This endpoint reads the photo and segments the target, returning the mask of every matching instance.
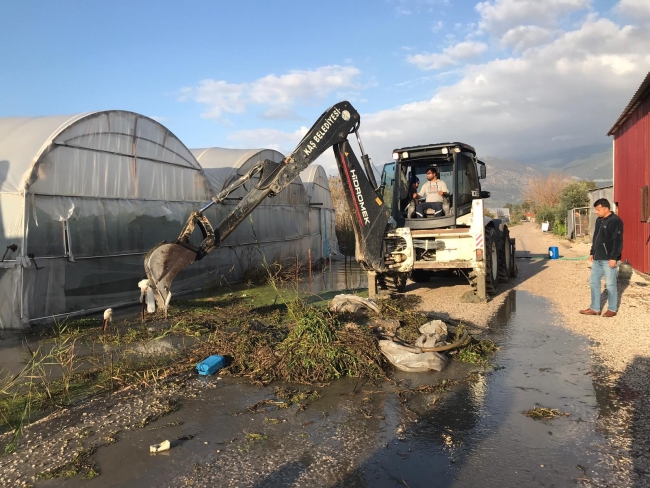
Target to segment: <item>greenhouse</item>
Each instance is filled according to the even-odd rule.
[[[223,269],[224,262],[218,262],[220,274],[236,280],[240,278],[244,270],[260,264],[262,253],[268,263],[293,261],[297,255],[304,261],[311,249],[312,261],[339,252],[334,231],[320,226],[326,220],[333,226],[333,209],[327,178],[322,166],[312,165],[277,196],[265,199],[253,212],[248,219],[221,243],[222,253],[214,252],[205,259],[222,259],[230,269]],[[231,149],[212,147],[213,148],[191,150],[203,170],[214,195],[245,174],[257,163],[264,160],[279,162],[285,157],[277,151],[269,149]],[[217,218],[209,217],[214,226],[230,212],[258,180],[254,179],[231,194],[228,200],[217,211]]]
[[[283,155],[269,150],[241,151],[208,149],[198,156],[207,164],[205,171],[190,150],[163,125],[142,115],[125,111],[103,111],[70,116],[0,118],[0,252],[4,253],[0,266],[0,328],[24,328],[35,322],[78,313],[87,313],[137,302],[139,295],[137,284],[144,276],[143,255],[160,241],[174,241],[191,212],[202,206],[230,178],[261,157],[277,160]],[[297,254],[304,260],[311,241],[322,237],[311,235],[309,198],[303,185],[294,181],[286,193],[268,201],[252,214],[253,225],[242,225],[224,243],[230,250],[218,250],[181,272],[174,283],[174,293],[192,290],[223,277],[232,281],[241,275],[242,267],[255,263],[254,246],[269,258],[287,253]],[[213,207],[205,213],[214,225],[229,211],[229,204],[218,208]],[[222,153],[223,161],[219,161],[216,152]]]

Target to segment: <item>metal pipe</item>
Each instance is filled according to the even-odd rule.
[[[311,295],[312,291],[312,269],[311,254],[311,250],[309,247],[308,252],[308,266],[309,286],[309,292]]]

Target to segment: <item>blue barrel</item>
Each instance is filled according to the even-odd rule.
[[[214,374],[226,365],[226,361],[224,357],[219,355],[214,355],[209,357],[197,364],[196,368],[199,374],[207,376]]]
[[[558,247],[549,247],[549,259],[558,259],[559,257],[559,251]]]

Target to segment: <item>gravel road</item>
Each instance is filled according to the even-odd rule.
[[[603,448],[609,469],[616,473],[617,481],[606,486],[650,486],[650,281],[635,272],[630,281],[618,279],[619,304],[618,316],[610,318],[581,315],[578,311],[590,305],[589,277],[591,263],[587,260],[591,242],[571,242],[541,231],[536,224],[526,223],[511,228],[511,236],[516,239],[519,276],[508,285],[501,284],[498,295],[486,304],[461,303],[460,299],[470,286],[457,278],[451,287],[441,280],[438,287],[435,278],[427,285],[411,284],[412,292],[422,297],[421,309],[441,318],[453,318],[484,329],[502,304],[510,290],[523,290],[550,300],[559,314],[549,317],[549,327],[562,327],[589,339],[591,347],[591,369],[607,386],[607,392],[601,394],[609,395],[614,414],[601,417],[598,427],[608,433],[609,444]],[[561,259],[551,260],[546,258],[550,246],[558,246]]]

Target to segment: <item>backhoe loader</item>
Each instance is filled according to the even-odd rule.
[[[290,155],[278,163],[267,160],[260,162],[218,194],[202,208],[192,213],[177,239],[171,243],[162,242],[145,255],[144,265],[150,287],[154,292],[157,305],[166,312],[171,296],[172,281],[181,270],[210,253],[267,197],[277,195],[328,148],[333,148],[349,212],[354,216],[352,220],[356,239],[355,259],[369,274],[369,289],[371,297],[381,288],[403,291],[408,276],[419,282],[432,271],[439,269],[457,269],[471,274],[477,296],[482,299],[494,291],[503,262],[508,269],[507,276],[514,274],[514,241],[509,239],[507,231],[498,221],[483,220],[483,202],[486,192],[481,192],[476,173],[479,165],[484,178],[484,165],[476,159],[474,148],[459,142],[407,148],[397,151],[397,161],[385,166],[380,185],[376,182],[370,158],[364,151],[358,132],[361,117],[348,101],[335,105],[322,114]],[[435,164],[440,168],[442,178],[447,178],[451,198],[457,201],[447,205],[444,216],[424,216],[418,219],[399,203],[404,201],[404,184],[408,177],[422,174],[425,167]],[[224,202],[232,192],[249,181],[255,181],[253,188],[214,229],[204,213],[210,206]],[[356,136],[361,154],[362,167],[351,148],[347,137],[353,132]],[[201,230],[203,241],[198,245],[191,244],[190,237],[197,227]]]

